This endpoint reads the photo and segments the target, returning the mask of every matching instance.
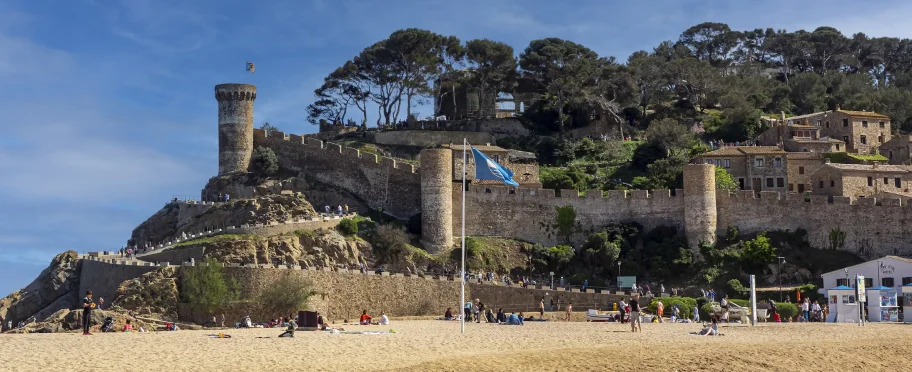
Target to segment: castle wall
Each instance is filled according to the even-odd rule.
[[[247,171],[251,160],[253,148],[253,103],[256,97],[256,87],[248,84],[221,84],[215,86],[215,97],[218,102],[218,132],[219,154],[219,175]]]
[[[455,144],[460,145],[463,143],[463,139],[467,139],[470,144],[476,144],[494,143],[494,138],[491,134],[484,132],[450,131],[414,130],[397,130],[395,131],[382,131],[375,134],[374,139],[374,143],[385,145],[427,147],[430,146],[434,147],[447,144]]]
[[[540,302],[544,297],[545,307],[547,311],[553,298],[555,306],[560,302],[562,312],[568,303],[572,303],[576,311],[585,311],[589,309],[611,309],[611,304],[620,301],[624,296],[605,293],[593,293],[561,291],[546,289],[523,288],[517,287],[508,287],[501,285],[471,283],[467,286],[471,291],[471,296],[466,298],[478,299],[495,312],[502,307],[506,313],[515,312],[529,312],[525,316],[533,315],[538,317]]]
[[[135,261],[119,261],[127,264],[112,264],[108,262],[86,259],[82,259],[78,294],[80,299],[85,295],[86,290],[92,290],[95,301],[98,302],[98,298],[104,298],[107,306],[113,303],[119,286],[123,281],[136,278],[148,272],[154,271],[157,268],[150,263]]]
[[[675,226],[682,230],[684,226],[684,212],[683,191],[679,190],[672,196],[670,190],[635,190],[628,194],[624,191],[609,191],[606,198],[600,190],[587,191],[582,197],[574,190],[561,190],[559,196],[555,196],[555,190],[547,189],[519,188],[514,189],[502,186],[485,186],[469,185],[466,195],[466,236],[500,236],[519,239],[545,245],[566,244],[565,238],[559,235],[556,226],[556,207],[572,205],[577,215],[577,225],[570,239],[574,243],[581,243],[592,233],[611,223],[638,222],[648,229],[663,225]],[[453,200],[453,226],[454,236],[461,236],[461,186],[454,185]]]
[[[520,120],[513,118],[499,118],[493,119],[479,120],[475,122],[475,130],[479,132],[491,133],[495,137],[499,138],[501,137],[524,136],[531,135],[531,131],[522,124]]]
[[[747,234],[779,229],[795,231],[800,228],[807,230],[810,245],[817,248],[827,248],[831,246],[830,233],[837,228],[846,234],[844,247],[837,247],[870,259],[885,255],[906,255],[912,253],[912,235],[908,234],[907,228],[912,222],[912,208],[896,199],[855,198],[835,196],[830,203],[827,196],[812,195],[807,202],[801,194],[786,194],[782,196],[777,192],[761,192],[759,199],[747,190],[733,197],[721,192],[717,197],[718,219],[718,233],[722,234],[729,225],[736,225],[741,232]]]
[[[254,129],[254,146],[262,146],[270,148],[275,152],[281,168],[286,171],[299,172],[305,177],[340,188],[357,196],[374,209],[382,208],[383,212],[402,219],[408,218],[420,212],[421,204],[421,180],[413,165],[397,162],[393,159],[362,152],[356,149],[344,148],[337,144],[324,142],[295,135],[288,136],[282,132],[272,132],[267,135],[264,130]]]

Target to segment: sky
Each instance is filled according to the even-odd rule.
[[[912,26],[905,17],[912,12],[912,3],[904,0],[830,1],[666,0],[644,1],[436,0],[319,0],[269,1],[203,0],[71,0],[67,1],[5,0],[0,1],[0,190],[0,297],[28,284],[59,252],[116,250],[125,243],[134,227],[156,212],[174,196],[197,196],[205,182],[217,172],[217,108],[212,86],[221,83],[247,83],[259,86],[254,115],[257,126],[267,121],[288,133],[311,133],[317,129],[306,121],[305,109],[324,76],[369,45],[402,28],[417,27],[466,40],[484,38],[507,42],[519,53],[532,39],[562,37],[623,61],[635,50],[650,50],[664,40],[675,40],[686,28],[706,21],[728,23],[735,31],[767,27],[792,30],[834,26],[848,36],[859,31],[871,36],[912,37]],[[247,60],[256,64],[255,75],[243,71]]]

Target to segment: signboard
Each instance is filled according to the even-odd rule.
[[[631,288],[636,282],[636,276],[619,276],[618,279],[619,287],[622,288]]]
[[[858,291],[858,302],[866,302],[866,293],[864,276],[858,275],[860,276],[856,276],[856,287]]]

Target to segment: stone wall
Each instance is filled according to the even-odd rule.
[[[564,238],[558,235],[556,228],[556,207],[572,205],[577,213],[577,226],[571,238],[572,242],[579,243],[594,232],[608,224],[626,222],[639,222],[649,229],[662,225],[675,226],[683,231],[684,221],[684,206],[681,189],[673,197],[670,190],[636,190],[628,193],[618,190],[608,191],[605,198],[601,190],[589,190],[581,198],[575,190],[561,190],[559,198],[552,189],[512,188],[500,186],[485,186],[469,185],[466,197],[466,236],[503,236],[547,245],[564,244]],[[461,187],[453,187],[453,220],[454,236],[461,236]]]
[[[150,262],[167,263],[174,265],[180,265],[185,262],[189,262],[192,257],[197,262],[201,262],[204,260],[205,248],[198,245],[192,245],[168,249],[142,256],[142,260]]]
[[[94,298],[97,302],[99,298],[104,298],[107,304],[112,303],[115,298],[116,293],[119,286],[123,281],[136,278],[148,272],[154,271],[156,268],[153,264],[139,261],[131,261],[112,259],[107,260],[95,259],[82,259],[78,294],[82,298],[87,290],[92,290]]]
[[[523,125],[520,120],[513,118],[499,118],[497,119],[489,119],[476,121],[474,124],[475,130],[479,132],[489,133],[498,138],[504,137],[527,136],[531,134],[531,131]]]
[[[383,145],[408,146],[423,147],[453,144],[462,144],[463,139],[467,139],[469,143],[476,144],[495,143],[494,137],[491,134],[483,132],[453,131],[409,130],[397,130],[395,131],[382,131],[375,134],[374,142]]]
[[[544,297],[545,308],[548,312],[553,298],[556,307],[559,300],[563,311],[568,303],[572,303],[575,311],[584,311],[597,308],[603,310],[611,308],[611,304],[623,299],[622,295],[603,293],[582,293],[577,290],[573,292],[562,290],[558,291],[546,289],[525,289],[518,287],[508,287],[501,285],[471,283],[467,286],[471,291],[471,299],[480,299],[484,304],[495,312],[502,307],[506,313],[515,312],[532,312],[537,318],[540,302]]]
[[[398,163],[393,159],[362,152],[356,149],[343,148],[337,144],[328,143],[295,135],[288,136],[282,132],[272,132],[267,135],[265,131],[257,129],[254,132],[254,146],[262,146],[270,148],[275,152],[283,170],[300,173],[307,178],[340,188],[357,196],[374,209],[382,208],[384,212],[399,218],[408,218],[420,212],[421,201],[420,184],[420,176],[411,164]]]

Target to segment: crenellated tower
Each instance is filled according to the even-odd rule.
[[[256,86],[248,84],[220,84],[215,86],[215,97],[218,103],[219,175],[243,172],[247,172],[251,161],[253,149],[253,105],[256,98]]]
[[[421,198],[422,234],[421,238],[422,244],[427,248],[429,252],[434,253],[451,248],[453,244],[453,222],[452,218],[453,208],[452,202],[453,184],[453,170],[452,149],[425,149],[420,152]]]
[[[690,164],[684,166],[683,176],[684,180],[684,221],[686,237],[691,248],[696,251],[701,242],[712,243],[716,242],[717,216],[715,174],[715,166],[708,164]]]

